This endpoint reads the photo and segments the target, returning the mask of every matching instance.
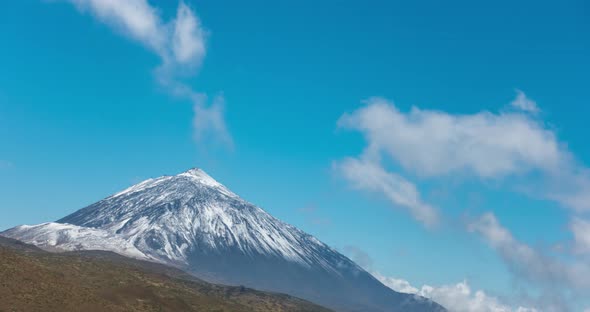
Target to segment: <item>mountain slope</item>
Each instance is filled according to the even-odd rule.
[[[54,223],[17,227],[1,234],[45,247],[66,250],[87,249],[110,250],[120,254],[176,266],[208,281],[253,287],[260,289],[287,293],[342,311],[384,312],[389,311],[442,311],[442,307],[423,298],[395,292],[386,287],[352,261],[310,235],[273,217],[261,209],[243,200],[198,168],[176,175],[147,180],[80,210]]]
[[[0,237],[0,311],[241,311],[257,311],[328,312],[329,310],[302,300],[285,295],[262,292],[245,288],[214,285],[194,278],[179,270],[171,269],[165,266],[130,259],[107,252],[98,252],[88,251],[58,254],[46,252],[10,239]]]

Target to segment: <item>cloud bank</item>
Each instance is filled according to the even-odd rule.
[[[451,312],[537,312],[538,310],[534,308],[522,307],[512,307],[503,303],[496,297],[490,296],[481,290],[473,291],[466,281],[455,284],[436,287],[425,285],[418,289],[414,287],[408,282],[404,280],[381,276],[375,276],[385,285],[399,292],[414,294],[430,299],[442,305]]]
[[[218,140],[231,146],[232,141],[223,116],[223,100],[218,95],[211,104],[207,104],[207,96],[194,90],[187,84],[180,81],[180,77],[193,76],[201,64],[206,54],[206,34],[197,15],[188,5],[180,0],[175,18],[168,22],[163,21],[157,9],[153,7],[145,0],[65,0],[72,3],[82,12],[88,12],[123,35],[142,44],[160,57],[162,64],[155,71],[158,82],[174,95],[186,98],[193,101],[195,117],[193,119],[195,138],[200,140],[206,136]]]
[[[490,296],[483,291],[479,290],[473,291],[466,281],[451,285],[444,285],[436,287],[428,285],[424,285],[418,289],[406,280],[384,275],[374,269],[372,259],[366,252],[355,246],[347,246],[342,250],[350,256],[352,260],[369,272],[386,286],[396,291],[404,293],[413,294],[430,299],[442,305],[451,312],[537,312],[538,310],[521,306],[513,307],[502,302],[496,297]]]

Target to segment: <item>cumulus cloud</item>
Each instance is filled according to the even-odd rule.
[[[517,94],[516,98],[511,102],[511,106],[516,109],[531,113],[538,113],[540,110],[537,105],[536,102],[527,97],[525,93],[524,92],[520,90],[516,90]]]
[[[99,20],[132,39],[139,42],[157,54],[162,59],[162,65],[155,70],[157,81],[174,95],[183,97],[194,101],[195,113],[201,113],[203,116],[195,116],[193,120],[200,122],[195,127],[195,138],[202,138],[204,133],[225,143],[231,144],[231,139],[223,117],[223,106],[218,99],[209,105],[200,99],[207,98],[204,94],[195,91],[188,85],[180,81],[181,76],[194,75],[206,55],[206,34],[197,15],[188,5],[180,0],[175,18],[168,22],[163,21],[158,10],[150,5],[147,0],[67,0],[84,12],[89,12]]]
[[[512,311],[521,310],[524,308],[520,307],[515,309],[500,303],[497,298],[488,296],[485,292],[480,290],[473,292],[467,282],[462,282],[454,285],[447,285],[439,287],[423,286],[418,293],[420,295],[435,300],[452,311],[459,312],[489,312]]]
[[[493,213],[487,213],[469,223],[468,227],[469,231],[479,234],[490,246],[498,252],[511,271],[525,281],[543,288],[545,292],[555,298],[554,305],[561,305],[566,304],[568,296],[590,296],[590,263],[581,259],[574,257],[563,258],[549,255],[542,251],[517,240],[510,231],[501,225]],[[579,230],[587,230],[586,225],[579,220],[574,219],[572,226]],[[555,307],[554,311],[563,311]]]
[[[376,278],[382,283],[388,287],[396,291],[404,293],[415,294],[419,294],[420,290],[411,285],[408,281],[401,279],[393,277],[385,276],[373,270],[372,275]],[[435,300],[434,301],[441,304],[443,303]]]
[[[555,201],[577,213],[590,212],[590,170],[577,162],[565,144],[559,141],[556,132],[532,114],[539,111],[535,103],[520,91],[511,105],[517,110],[497,113],[483,112],[472,114],[456,114],[414,107],[406,112],[401,111],[391,102],[382,98],[371,98],[360,108],[341,117],[338,122],[339,127],[358,131],[363,134],[367,143],[359,158],[347,158],[336,163],[336,168],[355,188],[384,194],[397,206],[406,207],[419,221],[437,220],[437,215],[423,212],[438,211],[422,201],[415,185],[396,173],[387,171],[381,164],[386,160],[392,161],[400,166],[402,172],[424,179],[435,178],[440,179],[459,174],[469,178],[503,181],[515,189],[522,189],[532,196]],[[468,229],[482,237],[501,257],[518,281],[538,290],[530,299],[546,311],[565,311],[572,299],[590,296],[590,263],[574,254],[554,254],[518,241],[509,230],[501,226],[493,214],[486,214],[469,224]],[[373,272],[383,282],[396,289],[429,297],[442,296],[434,301],[444,302],[444,295],[450,291],[473,300],[475,307],[481,299],[488,306],[495,307],[486,294],[468,291],[466,283],[442,287],[415,287],[401,279],[385,277]],[[574,238],[574,250],[578,255],[590,252],[590,222],[574,217],[570,225]],[[519,310],[514,308],[505,311]]]
[[[351,113],[343,115],[338,122],[339,127],[360,131],[367,140],[367,150],[374,154],[378,153],[392,159],[406,170],[424,178],[435,177],[446,177],[458,173],[485,179],[498,179],[510,176],[541,173],[546,179],[546,183],[537,187],[543,190],[536,190],[536,194],[558,202],[565,206],[579,211],[590,210],[590,175],[585,168],[575,163],[571,154],[558,139],[554,131],[532,116],[519,112],[499,113],[481,112],[473,114],[450,114],[442,111],[424,110],[414,107],[408,112],[402,112],[391,102],[382,98],[370,98],[364,106]]]
[[[418,289],[414,287],[408,282],[404,280],[380,276],[375,276],[385,285],[399,292],[414,294],[430,299],[442,305],[451,312],[537,312],[536,308],[518,307],[512,307],[503,303],[496,297],[490,296],[481,290],[472,290],[468,283],[465,281],[455,284],[436,287],[425,285]]]
[[[350,114],[346,114],[339,119],[339,126],[361,131],[371,146],[385,153],[398,161],[404,167],[424,176],[439,176],[461,171],[467,171],[481,177],[497,177],[532,168],[556,168],[563,159],[554,134],[535,121],[522,114],[504,114],[498,115],[486,112],[469,115],[454,115],[443,112],[420,109],[414,106],[409,113],[402,112],[391,102],[382,98],[372,98],[367,101],[365,106]]]
[[[445,285],[438,287],[434,287],[426,285],[419,290],[417,294],[435,301],[446,307],[453,312],[536,312],[536,308],[520,307],[514,307],[501,303],[497,297],[490,296],[481,290],[473,291],[466,281],[451,285]]]
[[[399,175],[385,170],[376,160],[372,160],[367,157],[362,157],[361,159],[353,158],[349,158],[339,161],[334,164],[336,170],[346,179],[351,183],[354,188],[367,191],[381,193],[396,206],[402,207],[408,210],[413,216],[417,220],[428,226],[434,226],[438,221],[438,214],[435,209],[421,200],[420,195],[415,185]]]

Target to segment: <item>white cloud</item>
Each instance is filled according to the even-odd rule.
[[[207,106],[206,101],[194,100],[205,97],[202,93],[196,92],[188,85],[178,80],[180,75],[195,74],[206,55],[206,31],[202,28],[200,20],[193,10],[181,0],[179,4],[176,17],[169,22],[164,22],[161,18],[157,9],[151,6],[147,0],[66,0],[76,5],[82,11],[88,11],[101,21],[129,37],[141,43],[156,53],[162,59],[162,65],[155,71],[158,82],[173,94],[193,100],[195,106],[194,113],[202,113],[202,116],[196,116],[192,119],[199,122],[195,127],[195,133],[207,133],[212,137],[226,143],[232,141],[225,123],[220,106]],[[196,138],[203,137],[196,134]]]
[[[487,295],[484,291],[480,290],[473,291],[466,281],[451,285],[445,285],[437,287],[426,285],[422,286],[419,290],[411,286],[405,288],[413,291],[408,292],[403,289],[394,289],[399,284],[410,284],[405,280],[398,284],[387,284],[387,280],[382,280],[386,286],[398,291],[415,294],[432,300],[442,305],[451,312],[536,312],[536,308],[514,307],[501,303],[499,299],[495,297]]]
[[[563,258],[549,255],[540,250],[534,248],[515,239],[511,232],[500,224],[493,213],[486,213],[468,225],[469,230],[480,235],[494,249],[498,252],[511,271],[525,281],[538,286],[544,290],[558,301],[567,302],[568,296],[590,296],[590,263],[581,259],[574,257]]]
[[[367,105],[350,114],[345,114],[339,121],[340,126],[361,131],[366,137],[370,146],[383,152],[395,159],[405,168],[425,176],[439,176],[461,171],[467,171],[475,175],[486,178],[503,176],[528,169],[539,168],[553,169],[559,166],[562,156],[555,135],[537,122],[521,114],[502,114],[498,115],[486,112],[469,115],[454,115],[443,112],[420,109],[414,106],[409,113],[400,112],[394,104],[382,98],[372,98],[367,101]]]
[[[517,94],[516,98],[511,102],[511,106],[514,108],[527,112],[532,113],[537,113],[540,111],[535,101],[534,101],[527,97],[525,93],[524,92],[520,90],[516,90]]]
[[[376,278],[382,283],[388,287],[394,290],[399,292],[413,294],[417,294],[420,290],[412,286],[408,281],[401,279],[397,279],[399,278],[385,276],[375,271],[371,274]],[[442,304],[442,303],[435,300],[437,303]]]
[[[541,174],[544,178],[543,183],[539,182],[526,187],[535,187],[534,195],[556,201],[565,206],[578,211],[590,210],[590,174],[587,169],[577,164],[568,150],[557,138],[556,134],[542,122],[531,116],[520,112],[498,113],[482,112],[464,115],[431,110],[424,110],[414,107],[408,112],[402,112],[391,102],[382,98],[372,98],[366,101],[366,105],[349,114],[343,115],[338,122],[339,127],[357,130],[365,135],[369,153],[388,156],[408,171],[416,174],[421,177],[447,177],[458,173],[485,179],[498,179],[514,175]]]
[[[206,50],[205,49],[205,34],[200,25],[200,21],[187,5],[181,2],[178,8],[177,17],[175,22],[174,33],[172,39],[173,52],[177,61],[183,64],[198,62],[204,58]]]
[[[404,293],[413,294],[430,299],[442,305],[451,312],[536,312],[536,309],[520,307],[513,308],[508,305],[501,303],[499,299],[488,295],[482,290],[473,291],[466,281],[451,285],[445,285],[436,287],[425,285],[420,288],[414,286],[406,280],[388,276],[384,276],[373,268],[373,262],[369,255],[359,248],[354,246],[346,246],[343,251],[347,254],[359,265],[369,272],[386,286],[396,291]]]
[[[415,185],[395,173],[387,172],[381,164],[385,156],[396,163],[406,172],[421,178],[444,178],[459,174],[484,180],[493,179],[500,180],[517,189],[522,189],[533,196],[555,201],[577,212],[590,211],[590,170],[577,162],[564,143],[559,141],[555,132],[530,113],[532,108],[530,101],[525,107],[526,95],[518,93],[516,102],[521,106],[518,110],[496,114],[487,112],[463,115],[430,110],[424,110],[414,107],[409,112],[402,112],[392,103],[382,98],[372,98],[366,101],[366,105],[349,114],[342,115],[338,123],[339,127],[357,130],[363,134],[367,142],[364,152],[358,158],[348,158],[336,163],[340,172],[355,188],[386,194],[394,204],[407,208],[417,219],[421,220],[418,207],[431,207],[422,202]],[[469,225],[469,230],[482,236],[489,245],[496,250],[519,282],[523,282],[542,293],[533,295],[544,311],[561,311],[577,296],[590,296],[590,263],[571,254],[563,255],[548,254],[545,250],[534,248],[515,239],[510,231],[501,226],[493,214],[486,214]],[[575,250],[578,254],[590,251],[589,222],[575,217],[570,225],[575,241]],[[411,292],[415,287],[398,278],[380,278],[393,287]],[[422,288],[417,293],[445,289],[466,290],[462,287]],[[485,298],[474,292],[472,298]]]
[[[434,226],[438,221],[438,214],[435,209],[422,201],[419,193],[415,185],[402,177],[394,173],[386,171],[376,160],[372,160],[365,156],[360,159],[350,158],[335,162],[335,169],[357,189],[381,193],[396,206],[402,207],[408,210],[413,216],[413,217],[427,226]]]
[[[577,217],[572,219],[570,225],[570,229],[574,236],[574,241],[575,243],[574,248],[575,252],[580,253],[586,253],[590,254],[590,221],[585,220]]]
[[[212,105],[205,105],[201,102],[206,100],[206,96],[196,100],[193,108],[195,113],[193,120],[193,125],[195,138],[198,142],[209,136],[207,134],[214,134],[217,139],[228,146],[233,148],[233,140],[227,129],[224,117],[225,100],[222,95],[218,95],[213,100]]]
[[[572,162],[565,164],[559,170],[550,174],[550,180],[548,183],[548,190],[544,193],[546,198],[556,201],[567,207],[571,208],[577,212],[583,212],[590,211],[590,170]]]
[[[73,3],[82,11],[89,11],[101,21],[119,31],[149,47],[161,57],[164,64],[170,63],[185,64],[200,64],[205,55],[205,34],[196,15],[182,0],[179,4],[176,18],[169,23],[165,23],[161,18],[157,9],[153,7],[145,0],[129,0],[125,1],[113,0],[67,0]]]
[[[81,11],[89,11],[101,21],[113,27],[131,38],[139,41],[155,51],[159,54],[166,54],[165,49],[167,37],[167,30],[160,18],[156,9],[150,6],[146,0],[130,0],[126,1],[110,0],[68,0],[77,6]]]
[[[473,291],[466,281],[451,285],[446,285],[438,287],[427,286],[423,286],[416,294],[433,300],[441,304],[452,312],[509,312],[513,311],[518,312],[536,312],[536,308],[516,307],[511,307],[500,302],[498,298],[488,295],[482,290]]]

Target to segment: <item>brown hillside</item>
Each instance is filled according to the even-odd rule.
[[[258,291],[241,287],[214,285],[189,276],[181,271],[151,263],[129,259],[112,253],[99,252],[50,253],[10,239],[0,237],[0,311],[220,311],[310,311],[324,312],[329,310],[300,299],[284,295]]]

